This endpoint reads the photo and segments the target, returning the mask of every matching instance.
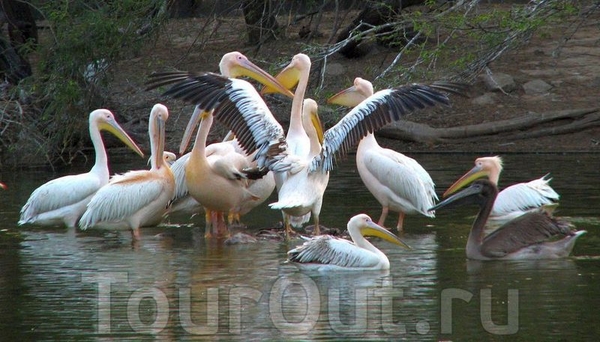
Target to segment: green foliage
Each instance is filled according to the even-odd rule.
[[[106,105],[104,96],[111,66],[120,59],[133,56],[152,35],[140,34],[140,30],[149,27],[155,27],[162,18],[157,14],[165,2],[156,0],[90,1],[45,1],[36,8],[49,25],[49,30],[45,30],[42,40],[37,52],[40,57],[33,65],[35,75],[21,83],[19,87],[34,98],[35,106],[39,112],[27,117],[32,120],[23,124],[30,129],[38,128],[42,141],[36,141],[35,145],[40,146],[38,153],[44,155],[48,161],[54,162],[60,159],[67,164],[81,149],[84,141],[88,140],[88,114],[95,109]]]

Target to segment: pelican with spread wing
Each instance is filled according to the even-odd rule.
[[[250,210],[262,198],[266,198],[262,193],[255,195],[250,191],[269,191],[259,187],[252,188],[242,170],[252,167],[254,160],[261,169],[272,161],[268,155],[273,152],[268,140],[263,137],[261,148],[247,148],[248,145],[240,144],[245,151],[241,153],[235,147],[240,141],[226,142],[206,146],[206,141],[213,119],[213,106],[205,108],[197,105],[184,134],[180,150],[184,151],[196,126],[200,123],[194,146],[187,160],[183,157],[185,179],[184,183],[177,177],[177,183],[185,186],[178,186],[176,204],[186,192],[205,209],[207,225],[206,236],[227,236],[228,232],[224,219],[224,215],[236,217]],[[245,81],[229,77],[248,75],[266,85],[273,87],[282,94],[291,95],[289,91],[270,75],[250,62],[239,53],[232,53],[224,56],[220,64],[222,76],[212,79],[222,82],[231,81],[232,88],[239,97],[258,98],[258,102],[262,102],[263,106],[250,110],[270,111],[254,87]],[[212,92],[213,88],[201,88],[188,73],[176,72],[151,75],[153,82],[151,87],[178,82],[182,88],[172,87],[178,92],[186,92],[192,89]],[[216,92],[204,99],[221,102]],[[273,133],[280,136],[283,141],[283,130]],[[174,164],[174,168],[178,174],[179,167]],[[216,110],[214,114],[218,119]],[[216,74],[209,74],[216,77]]]
[[[488,235],[484,236],[484,229],[499,191],[494,183],[486,179],[481,179],[475,181],[467,188],[451,196],[430,209],[437,210],[442,208],[468,204],[475,204],[480,207],[479,212],[471,228],[466,247],[466,254],[469,259],[484,260],[537,259],[552,259],[566,257],[570,254],[578,237],[586,233],[585,230],[577,231],[572,228],[569,223],[553,217],[544,211],[537,211],[525,213],[506,223]]]
[[[364,236],[371,236],[378,237],[407,249],[411,248],[385,228],[373,222],[367,214],[360,214],[351,218],[346,226],[352,241],[328,235],[322,235],[310,238],[300,246],[288,251],[288,260],[298,264],[305,268],[315,268],[319,270],[386,270],[390,268],[389,260],[386,255],[367,240]]]
[[[85,211],[87,205],[93,196],[100,188],[108,183],[110,175],[107,155],[100,131],[105,130],[111,132],[138,154],[143,157],[143,153],[135,143],[117,122],[113,114],[108,109],[97,109],[89,114],[89,131],[95,152],[95,163],[89,172],[81,174],[64,176],[47,182],[33,191],[28,200],[21,210],[19,225],[27,224],[48,225],[58,225],[63,224],[70,228],[76,227],[78,221]]]
[[[428,211],[435,203],[438,198],[435,192],[434,183],[428,172],[415,160],[391,149],[382,148],[378,143],[373,133],[369,133],[359,142],[356,155],[356,163],[359,175],[367,188],[382,206],[382,210],[378,225],[384,225],[389,209],[399,213],[396,229],[402,231],[405,214],[420,214],[433,218],[435,213]],[[355,106],[374,93],[372,83],[357,76],[353,86],[341,91],[328,99],[328,103],[338,104],[351,107]]]

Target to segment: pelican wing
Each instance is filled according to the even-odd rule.
[[[322,235],[310,239],[292,250],[288,251],[288,257],[291,262],[334,265],[342,267],[368,267],[377,265],[380,261],[375,254],[365,249],[359,248],[353,243],[347,240],[338,238],[328,235]]]
[[[61,177],[50,181],[35,189],[21,211],[21,217],[20,224],[24,223],[37,215],[71,205],[79,202],[94,194],[103,184],[99,178],[89,173],[84,174],[70,175]]]
[[[283,162],[287,148],[284,131],[254,87],[246,81],[239,79],[232,79],[213,73],[170,72],[149,75],[151,79],[148,89],[170,84],[175,84],[163,94],[171,96],[199,106],[203,111],[212,111],[215,118],[233,132],[237,138],[239,143],[247,154],[257,151],[254,158],[260,168],[266,167],[274,171],[287,171],[290,167],[288,163]]]
[[[420,175],[415,172],[413,162],[416,163],[413,159],[391,150],[383,149],[383,153],[380,154],[375,158],[370,159],[374,162],[366,162],[365,166],[370,173],[379,181],[381,185],[387,188],[397,203],[409,202],[413,207],[424,214],[428,214],[428,209],[434,205],[434,199],[437,199],[432,185],[428,186],[424,183]]]
[[[400,120],[406,114],[421,109],[434,106],[438,104],[449,105],[450,102],[446,94],[441,92],[430,86],[418,84],[412,84],[395,88],[378,91],[355,107],[336,124],[325,133],[321,154],[315,157],[311,164],[311,171],[319,169],[326,171],[332,170],[334,166],[334,158],[344,156],[352,146],[356,145],[364,136],[375,131],[393,121]]]
[[[151,172],[144,170],[139,171],[131,171],[121,175],[115,175],[106,186],[102,187],[92,198],[85,213],[80,220],[79,225],[81,229],[86,229],[93,226],[99,222],[110,222],[123,220],[145,207],[156,199],[165,189],[162,182],[156,182],[154,178],[148,177]]]
[[[547,213],[543,212],[533,212],[520,216],[504,225],[484,238],[481,248],[481,253],[485,256],[495,258],[502,257],[517,251],[525,247],[547,241],[553,237],[558,236],[564,237],[574,234],[571,226],[566,222],[550,217]]]
[[[493,208],[493,215],[498,216],[505,215],[517,211],[523,211],[554,203],[559,200],[559,196],[548,184],[551,179],[547,179],[547,175],[538,179],[525,183],[520,183],[509,186],[499,193]]]

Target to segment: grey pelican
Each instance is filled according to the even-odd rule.
[[[108,109],[98,109],[91,112],[89,116],[89,134],[95,150],[95,163],[89,172],[75,175],[69,175],[54,179],[42,185],[33,191],[26,203],[21,210],[19,224],[58,225],[63,224],[70,228],[74,228],[92,197],[100,188],[109,182],[110,173],[109,173],[107,153],[105,149],[100,131],[105,130],[112,133],[143,158],[143,153],[135,143],[117,122],[113,114]]]
[[[546,211],[539,211],[526,213],[504,224],[500,228],[484,237],[484,229],[498,193],[498,189],[494,183],[486,179],[481,179],[475,181],[467,188],[451,196],[430,209],[437,210],[446,207],[467,204],[475,204],[480,207],[479,212],[473,224],[467,241],[466,252],[467,258],[479,260],[543,259],[549,259],[567,257],[571,252],[578,237],[584,234],[585,230],[576,231],[566,222],[550,216]]]
[[[148,225],[154,225],[162,219],[173,197],[175,188],[175,181],[170,167],[164,158],[165,126],[169,115],[167,107],[161,104],[155,104],[151,110],[149,122],[149,132],[151,148],[151,169],[130,171],[124,174],[113,176],[108,184],[99,189],[90,201],[85,212],[79,222],[80,229],[85,230],[92,227],[106,227],[110,228],[127,226],[131,231],[132,237],[136,240],[140,238],[139,228]]]
[[[494,203],[490,216],[490,222],[494,225],[500,225],[505,222],[509,221],[531,210],[539,210],[539,208],[549,206],[551,209],[559,199],[559,195],[550,187],[549,183],[550,179],[546,175],[540,178],[527,182],[515,184],[505,188],[498,195]],[[502,170],[502,159],[498,156],[493,156],[489,157],[483,157],[475,159],[475,166],[448,188],[443,195],[445,197],[470,183],[476,179],[487,176],[492,183],[498,186],[499,176]]]
[[[387,256],[367,240],[363,236],[373,236],[378,237],[407,249],[411,248],[390,231],[372,221],[367,214],[359,214],[348,220],[347,229],[353,242],[329,235],[322,235],[310,238],[301,245],[287,252],[289,262],[297,263],[307,268],[316,268],[320,270],[386,270],[391,267]]]

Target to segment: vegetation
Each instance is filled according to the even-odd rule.
[[[312,1],[304,3],[301,10],[295,2],[280,0],[204,2],[155,0],[91,1],[40,1],[30,1],[41,34],[38,45],[22,45],[19,52],[31,63],[32,75],[4,86],[0,119],[0,159],[10,166],[29,163],[54,165],[67,164],[88,145],[87,116],[92,109],[109,106],[111,100],[108,85],[113,75],[113,65],[123,59],[134,58],[141,48],[153,44],[172,13],[186,13],[184,3],[197,10],[202,3],[204,25],[199,25],[198,32],[190,32],[190,36],[198,36],[194,42],[209,45],[211,38],[220,27],[220,15],[241,7],[246,15],[247,36],[240,35],[240,39],[250,39],[258,49],[268,49],[268,39],[285,39],[280,28],[294,19],[311,17],[303,35],[308,39],[303,51],[313,57],[316,79],[322,79],[327,66],[327,58],[351,45],[357,46],[372,41],[398,51],[396,57],[375,79],[377,87],[403,83],[416,79],[447,78],[470,80],[486,69],[488,64],[507,51],[526,43],[533,32],[561,18],[577,16],[582,20],[599,6],[588,1],[540,0],[508,8],[489,6],[484,11],[477,0],[446,2],[432,1],[404,1],[405,7],[399,9],[397,1],[368,1],[357,4],[353,1]],[[385,23],[373,25],[361,21],[360,27],[351,23],[346,29],[346,38],[335,40],[341,25],[362,9],[354,6],[375,6],[385,9]],[[313,41],[323,26],[322,16],[325,11],[336,13],[326,43]],[[257,18],[257,12],[262,10],[266,19]]]

